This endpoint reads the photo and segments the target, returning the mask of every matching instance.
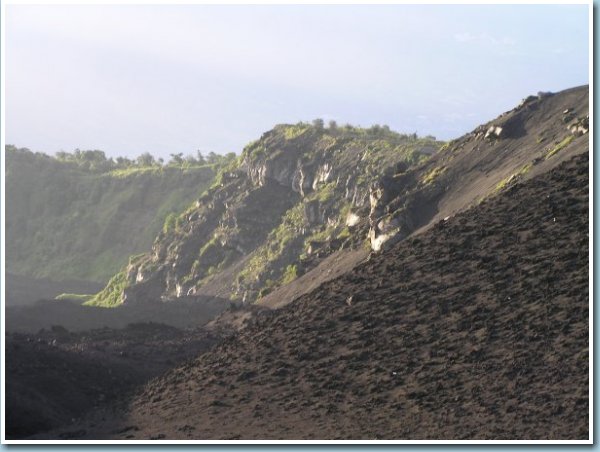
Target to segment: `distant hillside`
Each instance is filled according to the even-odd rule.
[[[129,265],[112,279],[107,288],[92,300],[91,304],[110,306],[137,301],[212,296],[252,303],[270,291],[293,280],[338,249],[364,246],[369,226],[370,190],[372,182],[387,174],[402,172],[426,159],[443,144],[432,137],[419,138],[414,134],[399,134],[384,126],[365,129],[331,124],[327,128],[318,120],[311,124],[279,125],[245,148],[239,159],[219,173],[214,185],[192,206],[160,233],[150,252],[131,258]]]
[[[180,212],[211,185],[215,172],[214,165],[180,167],[151,165],[145,166],[109,166],[101,157],[98,164],[68,160],[56,158],[7,145],[5,154],[6,160],[6,270],[16,275],[55,280],[80,280],[104,282],[126,262],[129,256],[148,249],[163,226],[168,214]]]

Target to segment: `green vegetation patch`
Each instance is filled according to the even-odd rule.
[[[341,229],[336,238],[339,239],[344,240],[351,237],[351,233],[348,227],[346,226]]]
[[[287,211],[282,220],[279,226],[270,233],[264,245],[257,249],[242,271],[237,276],[238,283],[244,281],[253,281],[260,277],[272,263],[279,259],[286,249],[294,243],[301,236],[300,231],[305,227],[304,222],[304,203],[299,203]]]
[[[532,167],[532,163],[528,163],[516,172],[504,179],[499,182],[495,187],[493,192],[494,194],[502,190],[508,186],[508,185],[513,183],[519,180],[523,176],[529,172]]]
[[[439,166],[441,167],[436,167],[431,170],[422,178],[422,182],[424,185],[428,185],[432,183],[440,176],[445,172],[447,168],[444,166]]]
[[[443,152],[448,150],[450,148],[451,142],[446,142],[446,143],[442,145],[439,149],[439,152]]]
[[[299,123],[294,125],[285,126],[284,131],[284,135],[287,140],[291,140],[297,138],[302,135],[306,132],[312,128],[309,124]]]
[[[308,247],[311,242],[324,242],[329,240],[335,236],[335,229],[337,228],[327,226],[323,229],[314,233],[309,236],[304,240],[304,244],[305,248]]]
[[[129,284],[125,270],[122,270],[110,279],[106,287],[100,292],[84,303],[86,305],[110,308],[118,306],[123,303],[122,296],[123,291]]]
[[[563,149],[571,143],[574,139],[574,135],[569,135],[559,143],[552,149],[548,151],[545,158],[548,159]]]
[[[107,173],[108,176],[121,179],[130,177],[142,174],[152,174],[157,175],[162,172],[162,167],[155,166],[141,167],[133,166],[131,167],[123,168],[111,170],[111,171]]]
[[[55,297],[56,300],[71,300],[78,301],[82,303],[84,303],[90,301],[94,296],[94,294],[80,294],[66,293],[62,293]]]
[[[321,203],[326,203],[333,200],[335,192],[336,184],[335,182],[331,182],[318,186],[317,191],[308,199],[317,199]]]
[[[285,270],[281,278],[280,282],[281,286],[289,283],[296,279],[298,276],[297,266],[295,265],[288,265],[285,269]]]
[[[173,212],[169,213],[165,219],[165,221],[163,227],[163,232],[164,234],[168,234],[176,230],[177,220],[178,215]]]
[[[84,303],[86,305],[111,308],[109,307],[115,307],[123,303],[122,293],[130,284],[132,282],[127,279],[127,268],[132,266],[137,267],[143,265],[143,261],[149,259],[149,256],[145,253],[134,255],[129,257],[129,265],[125,267],[118,273],[111,278],[105,288]]]

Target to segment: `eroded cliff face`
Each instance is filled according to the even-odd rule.
[[[116,284],[109,285],[92,303],[109,305],[155,299],[170,300],[183,297],[218,296],[245,302],[253,302],[274,288],[292,280],[333,252],[345,247],[365,246],[369,233],[369,214],[372,210],[370,200],[373,183],[407,169],[428,158],[428,153],[442,144],[432,139],[420,139],[413,135],[402,135],[386,130],[375,132],[354,128],[325,129],[301,123],[296,125],[279,125],[246,147],[236,163],[221,172],[213,186],[178,218],[176,226],[158,236],[150,252],[131,260]]]

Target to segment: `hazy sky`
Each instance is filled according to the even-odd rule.
[[[6,142],[38,151],[101,149],[111,155],[136,156],[145,151],[165,157],[174,152],[194,153],[196,149],[219,152],[238,151],[277,123],[307,121],[319,117],[357,125],[386,124],[397,131],[431,134],[444,139],[455,138],[516,105],[525,96],[542,91],[555,91],[588,83],[588,5],[491,5],[284,6],[159,6],[64,6],[6,5]]]

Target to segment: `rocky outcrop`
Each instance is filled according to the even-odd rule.
[[[581,117],[577,118],[568,125],[568,130],[573,134],[579,136],[588,133],[589,129],[589,115],[584,116],[586,117]]]

